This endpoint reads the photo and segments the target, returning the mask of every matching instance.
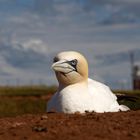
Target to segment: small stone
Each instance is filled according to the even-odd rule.
[[[43,115],[42,117],[41,115],[41,120],[45,120],[49,118],[48,117],[47,115]]]
[[[47,128],[43,126],[37,125],[39,126],[35,126],[31,129],[34,131],[39,132],[47,132]]]
[[[85,113],[91,113],[87,110],[85,110]]]

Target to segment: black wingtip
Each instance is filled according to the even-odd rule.
[[[139,100],[140,100],[140,97],[139,97],[135,95],[129,95],[117,93],[116,96],[117,96],[117,100],[120,101],[124,100],[128,101],[135,102]]]

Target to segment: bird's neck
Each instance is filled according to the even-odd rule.
[[[77,91],[80,90],[80,91],[83,90],[87,90],[88,86],[88,81],[86,80],[84,81],[83,81],[73,84],[67,85],[59,84],[58,92],[59,90],[59,92],[66,89],[76,89]]]

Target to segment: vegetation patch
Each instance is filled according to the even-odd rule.
[[[0,117],[14,116],[32,113],[30,114],[45,113],[46,111],[46,107],[48,99],[56,92],[56,87],[54,86],[49,87],[43,86],[24,86],[22,87],[0,87]],[[139,97],[137,98],[139,99],[135,102],[126,101],[124,100],[120,102],[120,104],[124,104],[134,110],[140,109],[140,91],[112,91],[115,93],[123,93],[135,96]]]

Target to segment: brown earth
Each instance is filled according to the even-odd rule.
[[[0,140],[55,140],[140,140],[140,110],[136,110],[138,111],[121,112],[115,113],[105,113],[101,114],[97,113],[87,113],[84,115],[76,114],[70,115],[66,114],[54,113],[36,114],[36,115],[31,114],[14,117],[0,118]]]

